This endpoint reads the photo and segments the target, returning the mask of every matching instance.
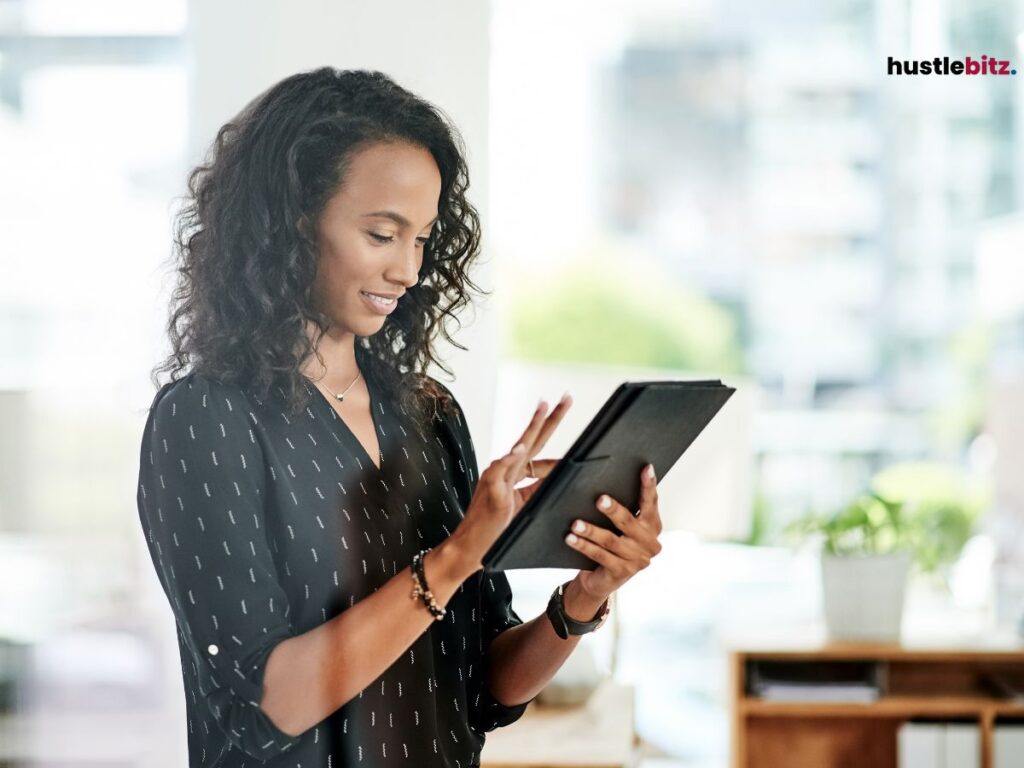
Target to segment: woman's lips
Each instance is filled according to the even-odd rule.
[[[384,315],[388,315],[397,308],[398,298],[392,298],[388,304],[369,297],[377,294],[370,294],[364,291],[360,291],[361,297],[371,310],[378,314]]]

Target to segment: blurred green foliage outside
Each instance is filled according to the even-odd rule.
[[[735,318],[728,310],[696,292],[628,247],[605,242],[583,250],[554,269],[540,273],[509,272],[510,290],[501,292],[507,298],[504,346],[508,357],[539,362],[605,364],[712,372],[716,375],[743,372],[743,356]]]

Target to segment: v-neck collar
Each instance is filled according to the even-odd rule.
[[[343,433],[349,441],[360,463],[367,462],[369,466],[369,470],[379,476],[384,476],[391,463],[385,466],[383,455],[385,451],[385,435],[381,430],[378,412],[379,406],[374,387],[369,378],[365,378],[369,399],[371,418],[380,453],[380,467],[372,460],[365,447],[341,416],[334,408],[325,394],[309,379],[309,385],[319,397],[324,407],[328,409],[333,419],[339,423]]]

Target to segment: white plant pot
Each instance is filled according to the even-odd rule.
[[[907,551],[881,555],[839,556],[823,553],[821,559],[823,593],[826,625],[830,638],[840,640],[858,640],[884,642],[897,642],[900,638],[905,592],[912,556]]]

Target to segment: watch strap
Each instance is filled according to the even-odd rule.
[[[585,622],[580,622],[573,619],[566,614],[564,606],[564,589],[571,582],[567,582],[556,587],[549,600],[546,612],[558,636],[563,639],[567,639],[571,635],[582,635],[594,631],[604,623],[610,611],[610,598],[606,600],[592,620]]]

